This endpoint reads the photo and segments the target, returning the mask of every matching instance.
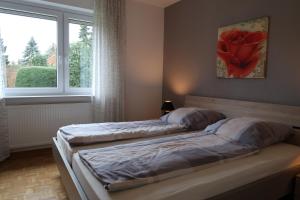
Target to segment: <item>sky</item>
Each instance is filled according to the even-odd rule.
[[[27,44],[31,37],[33,37],[37,43],[39,49],[42,54],[46,52],[53,44],[57,44],[57,22],[53,20],[43,19],[28,17],[14,15],[8,14],[0,13],[0,34],[4,41],[4,45],[8,47],[7,48],[6,53],[10,62],[16,62],[23,57],[23,53]],[[71,25],[69,38],[70,43],[78,41],[78,37],[80,26],[78,25]]]

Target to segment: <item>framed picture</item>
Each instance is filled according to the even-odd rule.
[[[255,19],[240,23],[222,27],[218,29],[217,56],[217,78],[265,78],[267,58],[267,43],[268,35],[269,17],[263,17],[261,18]]]

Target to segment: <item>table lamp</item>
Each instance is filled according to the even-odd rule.
[[[164,101],[161,107],[162,114],[164,115],[172,111],[173,109],[174,111],[174,107],[172,101],[168,100],[167,100],[165,101]]]

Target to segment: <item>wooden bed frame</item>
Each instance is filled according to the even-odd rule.
[[[298,130],[300,126],[300,107],[263,103],[225,99],[193,96],[187,96],[185,102],[185,106],[202,107],[218,111],[224,113],[227,117],[248,116],[260,118],[285,123],[293,126]],[[293,194],[294,182],[295,177],[300,171],[300,166],[291,170],[284,171],[243,186],[211,198],[211,200],[235,200],[239,199],[248,200],[259,199],[263,200],[268,199],[277,199]],[[60,172],[62,181],[70,200],[88,200],[88,199],[77,178],[65,156],[61,148],[57,142],[56,138],[53,138],[53,145],[52,143],[53,154]],[[289,142],[299,146],[300,146],[300,132]]]

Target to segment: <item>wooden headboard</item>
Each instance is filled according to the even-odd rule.
[[[199,107],[206,108],[218,111],[224,114],[228,117],[238,117],[242,116],[255,117],[264,119],[283,123],[291,125],[291,126],[300,127],[300,107],[296,106],[290,106],[275,104],[264,103],[245,101],[226,99],[205,97],[195,96],[186,96],[185,101],[185,106],[194,107]]]

